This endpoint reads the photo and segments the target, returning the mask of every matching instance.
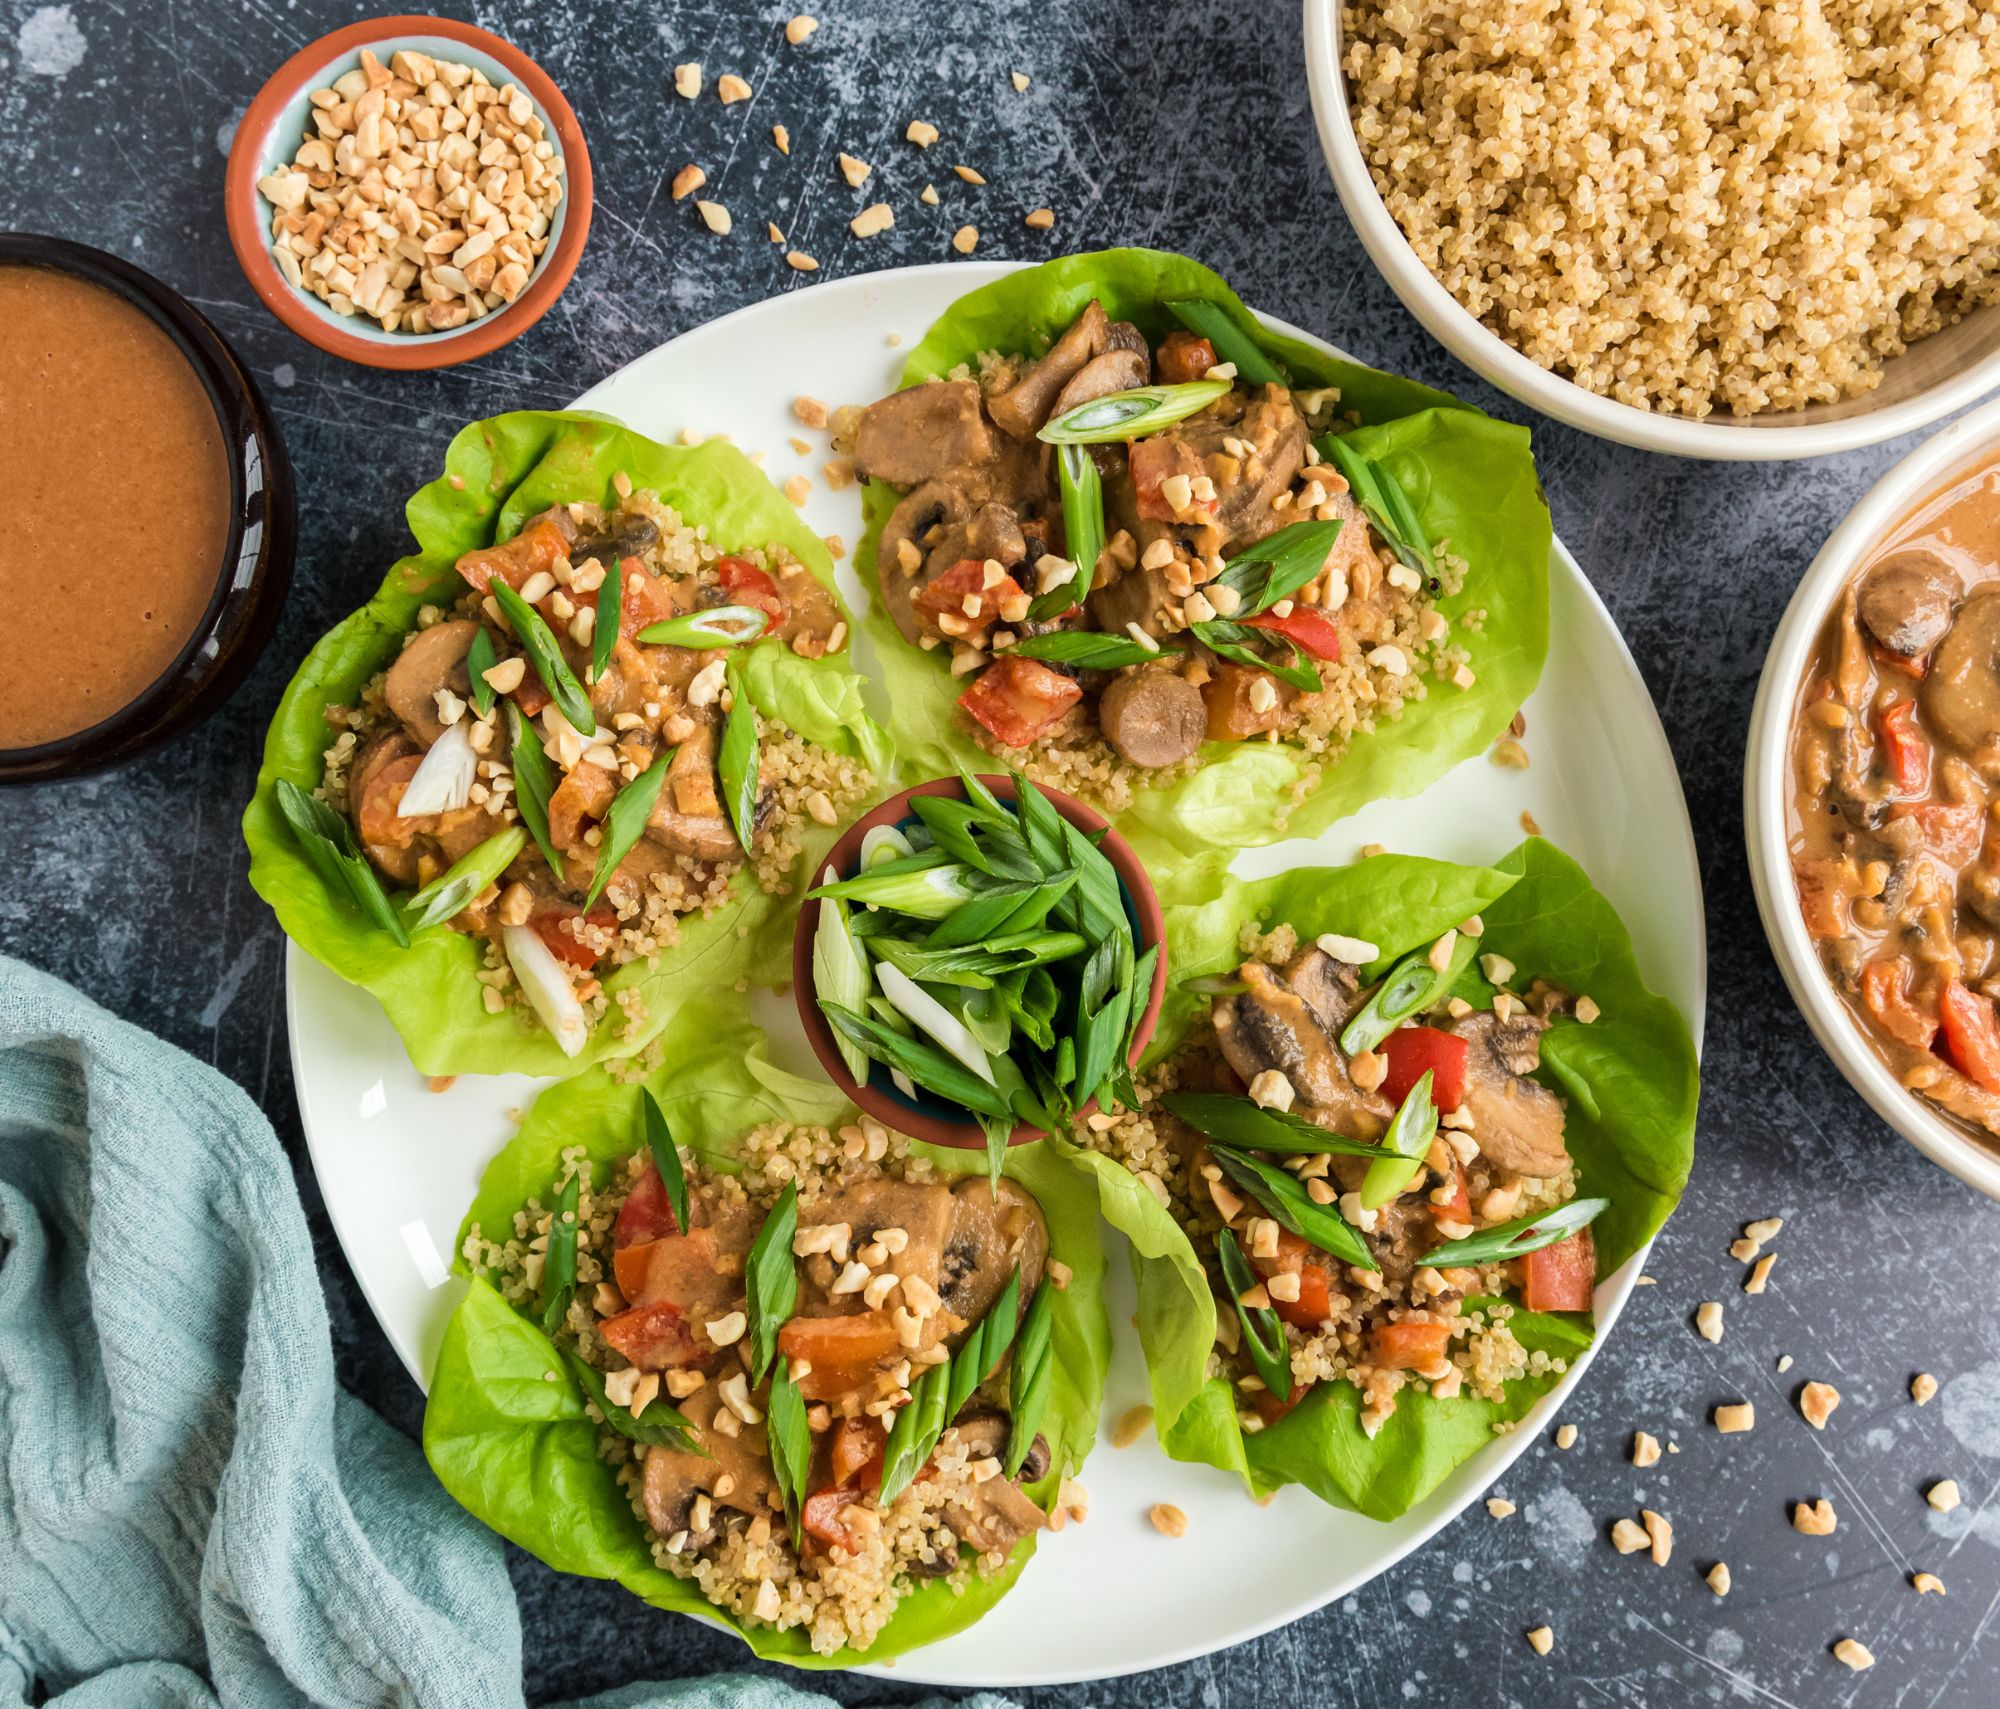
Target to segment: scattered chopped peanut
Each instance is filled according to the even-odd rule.
[[[787,252],[785,259],[788,265],[796,271],[807,272],[817,271],[819,264],[814,257],[804,251],[792,250]]]
[[[977,186],[984,186],[987,181],[984,176],[975,169],[969,166],[961,164],[955,164],[951,170],[964,182]]]
[[[673,79],[676,92],[682,97],[691,100],[699,96],[703,85],[702,68],[698,61],[676,65]]]
[[[1551,1628],[1545,1625],[1528,1630],[1525,1635],[1527,1643],[1539,1655],[1546,1656],[1551,1652],[1554,1640]]]
[[[837,155],[837,166],[846,183],[852,188],[860,188],[871,174],[872,168],[869,164],[843,152]]]
[[[1719,1302],[1705,1301],[1698,1306],[1695,1319],[1697,1330],[1702,1338],[1712,1343],[1719,1343],[1723,1335],[1723,1308]]]
[[[960,254],[971,254],[977,246],[980,235],[978,227],[968,224],[957,229],[951,241],[953,249]]]
[[[1028,74],[1018,71],[1012,71],[1010,75],[1010,82],[1017,93],[1025,93],[1030,86],[1031,79]]]
[[[850,229],[856,238],[869,238],[889,229],[894,225],[893,211],[888,203],[875,203],[866,207],[850,221]]]
[[[752,90],[747,81],[735,74],[722,74],[717,81],[717,93],[723,105],[733,105],[752,98]]]
[[[1027,213],[1024,222],[1029,229],[1044,231],[1051,229],[1055,223],[1055,216],[1051,208],[1041,207]]]
[[[1149,1511],[1149,1519],[1157,1531],[1166,1536],[1178,1538],[1186,1534],[1188,1522],[1184,1511],[1172,1503],[1157,1503]]]
[[[1648,1432],[1642,1430],[1635,1432],[1631,1453],[1631,1463],[1636,1467],[1644,1468],[1657,1464],[1661,1457],[1661,1447],[1659,1441]]]
[[[697,200],[696,209],[707,228],[716,235],[726,235],[730,233],[733,222],[727,208],[719,203],[707,200]]]
[[[1713,1422],[1718,1433],[1727,1434],[1744,1433],[1753,1429],[1755,1422],[1754,1404],[1746,1402],[1719,1405],[1714,1409]]]
[[[920,202],[927,206],[937,206],[940,199],[933,185],[927,184],[919,195]]]
[[[1490,1516],[1496,1519],[1503,1519],[1513,1516],[1517,1510],[1515,1504],[1503,1498],[1492,1497],[1487,1499],[1485,1506]]]
[[[1142,1404],[1129,1409],[1121,1415],[1115,1423],[1110,1435],[1111,1444],[1116,1448],[1122,1449],[1130,1446],[1141,1438],[1152,1425],[1154,1417],[1154,1409],[1149,1405]]]
[[[704,186],[707,181],[707,174],[698,164],[687,164],[675,175],[670,186],[672,199],[677,202],[683,200],[694,191]]]
[[[1613,1524],[1611,1536],[1612,1543],[1619,1553],[1628,1555],[1649,1548],[1650,1540],[1646,1531],[1642,1526],[1628,1518],[1621,1518]]]
[[[927,148],[937,141],[940,134],[936,126],[921,120],[912,120],[905,131],[906,139],[920,148]]]
[[[1651,1547],[1651,1558],[1656,1565],[1663,1566],[1668,1564],[1672,1550],[1674,1533],[1671,1524],[1662,1516],[1651,1510],[1642,1510],[1641,1515]]]
[[[1947,1594],[1941,1580],[1934,1574],[1927,1571],[1919,1571],[1913,1575],[1911,1582],[1913,1587],[1920,1595],[1934,1593],[1943,1596]]]
[[[1858,1672],[1874,1666],[1875,1658],[1865,1645],[1851,1637],[1843,1637],[1832,1646],[1833,1655],[1852,1671]]]
[[[1961,1501],[1961,1492],[1955,1480],[1943,1479],[1931,1486],[1926,1492],[1926,1501],[1937,1512],[1950,1512],[1957,1508]]]
[[[1814,1381],[1804,1385],[1799,1397],[1800,1411],[1808,1423],[1817,1430],[1823,1430],[1832,1413],[1840,1405],[1841,1395],[1830,1384]]]
[[[1557,1447],[1562,1450],[1566,1450],[1573,1446],[1578,1438],[1578,1428],[1572,1423],[1563,1423],[1556,1431],[1554,1440]]]
[[[1794,1529],[1803,1534],[1813,1536],[1825,1536],[1833,1534],[1837,1525],[1837,1516],[1829,1501],[1822,1497],[1809,1505],[1801,1501],[1795,1504],[1792,1519]]]
[[[1726,1563],[1716,1562],[1705,1576],[1707,1585],[1717,1597],[1724,1597],[1729,1594],[1732,1583],[1730,1570]]]
[[[774,145],[782,155],[789,156],[791,149],[791,141],[788,127],[782,124],[774,124],[772,128],[772,137]]]
[[[800,14],[793,17],[786,25],[785,36],[788,43],[795,46],[803,44],[819,27],[817,19],[808,14]]]
[[[1919,1373],[1912,1380],[1910,1386],[1911,1399],[1920,1406],[1927,1404],[1936,1395],[1939,1386],[1935,1377],[1928,1373]]]

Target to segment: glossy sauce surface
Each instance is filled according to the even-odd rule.
[[[106,289],[52,269],[7,264],[0,276],[0,463],[8,483],[8,519],[0,543],[0,750],[36,746],[94,726],[134,700],[168,669],[196,631],[215,589],[228,539],[231,487],[222,435],[207,393],[178,347],[146,315]]]
[[[1830,979],[1864,1036],[1903,1084],[1975,1129],[2000,1137],[2000,771],[2000,458],[1990,454],[1926,499],[1882,541],[1835,603],[1801,694],[1793,725],[1789,841],[1799,906]]]

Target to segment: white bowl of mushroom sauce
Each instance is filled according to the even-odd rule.
[[[1960,418],[1888,471],[1827,540],[1799,585],[1770,646],[1751,720],[1745,771],[1746,840],[1752,879],[1767,936],[1797,1004],[1840,1071],[1886,1121],[1928,1157],[1989,1196],[2000,1198],[2000,823],[2000,401]]]

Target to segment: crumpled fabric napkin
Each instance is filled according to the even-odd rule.
[[[520,1626],[499,1540],[451,1502],[411,1443],[334,1385],[328,1324],[293,1174],[270,1126],[244,1093],[218,1073],[22,963],[0,957],[0,1709],[45,1702],[66,1709],[213,1709],[217,1705],[521,1705]],[[832,1709],[827,1700],[763,1677],[731,1676],[606,1692],[586,1709]]]

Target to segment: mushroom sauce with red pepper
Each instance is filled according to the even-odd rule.
[[[1989,463],[1957,478],[1898,527],[1841,596],[1827,625],[1794,720],[1790,847],[1801,912],[1829,977],[1859,1029],[1902,1084],[1975,1129],[2000,1136],[2000,830],[1993,787],[2000,779],[2000,465]]]

